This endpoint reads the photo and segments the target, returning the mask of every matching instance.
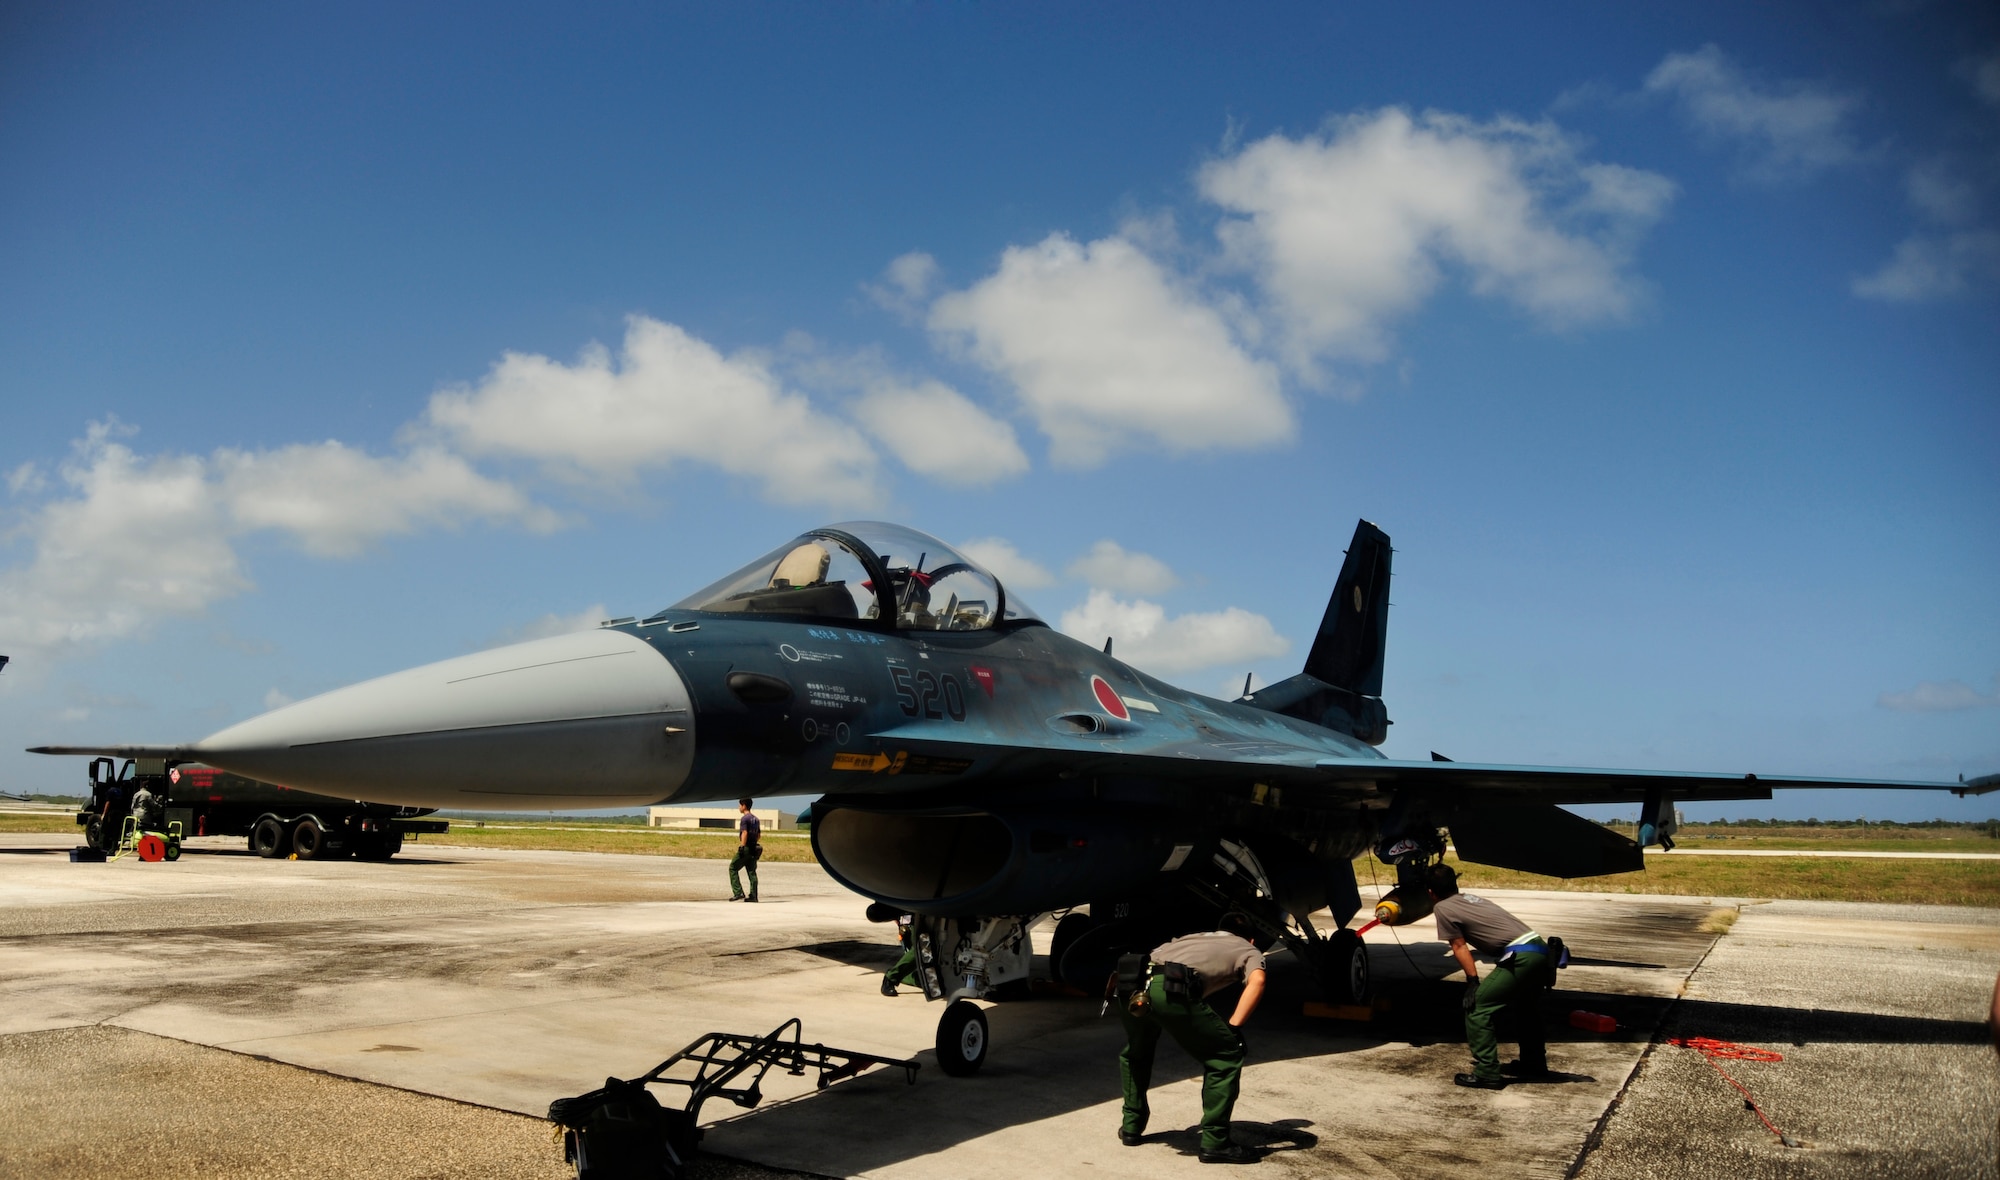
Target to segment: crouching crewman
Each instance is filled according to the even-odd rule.
[[[1500,906],[1483,898],[1459,892],[1455,871],[1444,863],[1430,867],[1427,883],[1439,938],[1447,942],[1467,981],[1464,999],[1466,1038],[1475,1063],[1473,1072],[1454,1075],[1458,1086],[1495,1090],[1504,1088],[1508,1074],[1524,1079],[1540,1079],[1549,1076],[1540,1000],[1543,992],[1554,985],[1556,965],[1545,940]],[[1519,1024],[1519,1061],[1500,1066],[1496,1024],[1503,1013]],[[1471,952],[1475,949],[1497,960],[1483,978]]]
[[[1150,953],[1143,984],[1118,1006],[1128,1039],[1119,1061],[1125,1101],[1119,1138],[1127,1147],[1140,1145],[1149,1117],[1147,1094],[1158,1041],[1163,1030],[1203,1065],[1204,1072],[1199,1157],[1202,1163],[1254,1163],[1257,1156],[1229,1139],[1229,1128],[1246,1054],[1240,1029],[1255,1010],[1266,986],[1265,956],[1245,935],[1249,929],[1238,915],[1228,917],[1222,930],[1187,935],[1156,947]],[[1225,1020],[1208,1002],[1209,997],[1239,983],[1244,987],[1231,1016]]]

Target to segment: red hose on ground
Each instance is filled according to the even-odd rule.
[[[1742,1060],[1762,1062],[1780,1062],[1784,1058],[1777,1052],[1706,1037],[1673,1037],[1667,1043],[1696,1050],[1720,1076],[1742,1094],[1745,1103],[1781,1143],[1789,1147],[1798,1145],[1797,1141],[1779,1130],[1764,1113],[1747,1088],[1715,1062],[1719,1059]]]

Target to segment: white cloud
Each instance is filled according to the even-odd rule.
[[[316,554],[351,554],[381,536],[481,519],[550,528],[555,518],[510,486],[479,476],[454,456],[423,449],[395,458],[377,458],[333,442],[256,452],[224,449],[207,458],[185,455],[140,456],[114,438],[133,432],[115,421],[93,423],[58,473],[63,492],[23,510],[11,534],[33,548],[29,561],[0,571],[0,648],[52,649],[131,636],[161,617],[198,615],[212,603],[252,588],[233,543],[245,533],[277,531]]]
[[[1910,204],[1921,216],[1935,223],[1947,225],[1964,225],[1976,220],[1979,210],[1979,191],[1944,160],[1933,160],[1913,166],[1905,177],[1905,191]]]
[[[928,325],[942,341],[961,348],[971,359],[1007,379],[1038,426],[1051,439],[1050,458],[1059,465],[1083,468],[1101,463],[1114,451],[1150,442],[1174,453],[1262,446],[1290,438],[1294,421],[1270,366],[1244,353],[1220,313],[1130,241],[1115,236],[1082,245],[1060,233],[1033,246],[1008,248],[994,273],[968,289],[943,295],[932,306]]]
[[[781,503],[867,507],[881,501],[875,452],[857,429],[816,411],[804,395],[785,390],[761,359],[748,355],[727,356],[673,324],[633,315],[617,360],[600,344],[586,348],[573,365],[536,355],[509,353],[477,385],[443,390],[432,397],[425,420],[471,454],[516,456],[539,461],[553,472],[573,478],[627,481],[644,469],[694,461],[760,483],[768,497]]]
[[[492,645],[499,646],[595,629],[610,617],[605,606],[599,602],[573,614],[548,613],[516,627],[509,628],[496,637]]]
[[[893,259],[885,269],[880,284],[864,284],[863,289],[874,302],[885,309],[907,318],[914,318],[921,310],[935,286],[939,268],[934,256],[923,252],[910,252]]]
[[[116,423],[94,423],[58,475],[71,493],[32,509],[18,532],[34,546],[32,561],[0,572],[0,640],[15,648],[50,649],[129,636],[160,615],[196,615],[211,602],[249,589],[250,583],[228,539],[231,527],[201,458],[190,456],[139,457],[110,437],[123,431]]]
[[[961,552],[994,574],[1009,591],[1041,589],[1053,585],[1056,579],[1047,568],[1020,553],[1012,543],[1002,538],[993,537],[968,541],[955,547]]]
[[[1144,600],[1123,601],[1106,590],[1093,590],[1082,605],[1062,614],[1059,629],[1075,638],[1099,646],[1108,635],[1114,640],[1113,655],[1127,663],[1163,677],[1228,664],[1241,664],[1285,654],[1290,642],[1277,634],[1267,618],[1232,606],[1218,612],[1198,612],[1168,617],[1163,606]]]
[[[295,698],[275,686],[268,689],[263,699],[263,704],[266,711],[273,710],[294,703]]]
[[[1630,248],[1664,211],[1675,192],[1671,182],[1651,172],[1580,161],[1575,145],[1551,123],[1478,122],[1447,114],[1386,109],[1334,119],[1322,134],[1295,139],[1275,134],[1204,166],[1197,179],[1203,196],[1231,213],[1217,229],[1228,261],[1255,276],[1282,330],[1286,362],[1310,382],[1322,382],[1320,359],[1378,361],[1388,354],[1387,322],[1414,309],[1440,284],[1448,266],[1462,268],[1475,293],[1503,297],[1553,326],[1622,317],[1635,305],[1637,285],[1624,272]]]
[[[1851,292],[1859,297],[1899,302],[1913,302],[1966,295],[1977,284],[2000,279],[2000,231],[1974,230],[1948,233],[1916,233],[1899,243],[1890,259],[1875,273],[1852,280]]]
[[[1878,707],[1905,712],[1946,712],[2000,706],[2000,691],[1990,694],[1982,694],[1962,681],[1952,680],[1943,682],[1923,682],[1906,692],[1882,694],[1878,699]],[[2000,677],[1996,677],[1996,690],[2000,690]]]
[[[1010,424],[991,416],[955,390],[933,379],[914,384],[877,382],[853,405],[853,415],[909,469],[944,483],[963,486],[981,486],[1025,473],[1030,465]]]
[[[1858,297],[1895,302],[1913,302],[1962,296],[1985,284],[2000,280],[2000,232],[1979,225],[1985,194],[1946,160],[1932,160],[1912,167],[1905,179],[1906,195],[1922,226],[1903,240],[1875,273],[1853,279],[1849,290]]]
[[[1742,151],[1746,178],[1770,183],[1802,178],[1825,169],[1858,160],[1862,156],[1847,125],[1850,115],[1862,104],[1859,98],[1799,80],[1766,87],[1753,81],[1713,43],[1691,53],[1669,54],[1649,75],[1644,85],[1648,93],[1673,97],[1699,132],[1713,140],[1737,143]]]
[[[379,458],[330,440],[319,444],[297,444],[267,451],[218,450],[213,459],[221,500],[234,524],[242,530],[274,529],[292,534],[307,551],[320,556],[350,556],[381,536],[410,534],[420,527],[451,527],[468,518],[520,523],[534,531],[551,531],[561,523],[554,513],[533,503],[515,487],[480,475],[458,456],[434,447],[421,447],[401,457]]]
[[[37,463],[30,461],[19,465],[8,474],[7,481],[9,492],[15,495],[38,493],[46,489],[46,481]]]
[[[1961,63],[1960,69],[1980,99],[1991,105],[2000,106],[2000,50],[1995,50],[1984,57],[1968,59]]]
[[[1179,584],[1179,579],[1165,563],[1150,555],[1127,550],[1111,539],[1097,541],[1087,554],[1073,562],[1067,569],[1069,576],[1083,580],[1089,587],[1140,595],[1159,595]]]

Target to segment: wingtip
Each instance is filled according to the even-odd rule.
[[[1978,796],[2000,790],[2000,773],[1994,773],[1973,778],[1969,780],[1963,780],[1960,786],[1952,788],[1952,793],[1958,797]]]

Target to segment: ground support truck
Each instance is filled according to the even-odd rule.
[[[90,846],[114,854],[135,798],[143,788],[164,801],[163,825],[177,822],[186,836],[242,835],[253,852],[268,858],[328,859],[349,856],[365,860],[387,860],[401,850],[406,835],[448,831],[447,821],[420,818],[435,810],[366,803],[300,791],[194,764],[172,766],[160,759],[126,760],[121,767],[110,758],[97,758],[90,764],[91,798],[75,818]]]

